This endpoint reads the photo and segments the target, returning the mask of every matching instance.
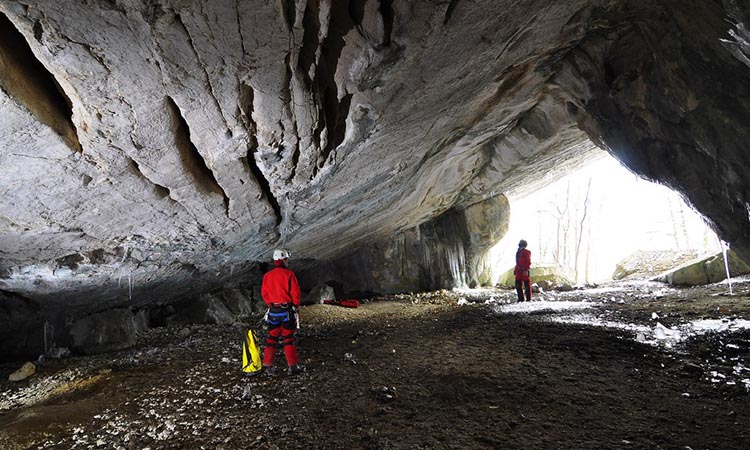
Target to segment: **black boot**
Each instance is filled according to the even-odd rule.
[[[298,364],[295,365],[291,366],[288,369],[289,376],[290,375],[297,375],[305,372],[305,368],[302,366]]]

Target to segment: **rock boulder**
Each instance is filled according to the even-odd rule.
[[[20,368],[9,375],[9,381],[16,382],[24,380],[32,376],[36,373],[36,367],[34,363],[30,362],[26,362]]]
[[[303,296],[301,304],[305,305],[322,304],[324,300],[336,300],[336,296],[335,292],[334,287],[330,286],[326,284],[319,284],[314,287],[310,292]]]
[[[727,279],[726,267],[722,252],[688,264],[674,270],[656,279],[676,286],[693,286],[713,283]],[[742,260],[738,256],[735,252],[729,250],[728,255],[729,268],[731,276],[744,275],[750,273],[750,267]]]
[[[134,316],[130,309],[113,309],[106,311],[86,316],[75,321],[70,328],[70,332],[72,340],[72,349],[79,353],[90,354],[121,350],[133,346],[136,341],[137,328]]]
[[[573,274],[556,264],[532,264],[530,271],[530,276],[531,282],[536,284],[546,290],[553,289],[557,287],[567,286],[571,286],[575,284]],[[513,273],[513,269],[509,269],[500,276],[497,283],[501,286],[510,287],[515,287],[515,277]]]
[[[628,256],[616,264],[612,279],[617,280],[639,278],[650,278],[672,270],[676,268],[695,261],[701,255],[696,251],[684,251],[680,252],[658,251],[646,251],[640,250]]]
[[[166,324],[170,326],[180,325],[201,324],[226,324],[233,323],[237,318],[216,294],[203,294],[196,297],[192,297],[179,302],[174,305],[174,313],[165,319]]]

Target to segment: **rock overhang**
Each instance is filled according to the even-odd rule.
[[[5,81],[0,95],[3,173],[0,179],[1,288],[33,297],[108,299],[110,306],[134,297],[149,302],[190,291],[189,284],[206,289],[255,272],[249,262],[266,260],[275,246],[285,246],[305,262],[333,259],[485,198],[530,186],[591,156],[590,138],[640,174],[680,190],[741,253],[749,250],[747,155],[741,144],[746,133],[748,68],[741,47],[745,18],[734,2],[665,2],[656,6],[627,1],[607,1],[474,3],[297,1],[243,6],[229,0],[209,2],[150,2],[147,6],[108,1],[84,5],[72,2],[0,3],[0,13],[13,28],[1,48],[21,53],[41,82],[22,88]],[[5,64],[4,69],[22,77],[31,69]],[[59,105],[45,113],[44,102]]]

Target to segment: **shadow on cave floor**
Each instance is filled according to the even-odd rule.
[[[68,449],[100,448],[123,449],[482,449],[745,449],[750,435],[750,331],[742,326],[750,316],[749,279],[735,283],[736,297],[723,296],[726,284],[687,289],[672,289],[650,282],[617,283],[596,289],[544,295],[544,301],[520,304],[511,302],[514,292],[493,290],[403,295],[363,304],[358,310],[320,304],[302,308],[301,356],[309,371],[296,378],[281,372],[245,379],[238,373],[241,326],[203,326],[155,329],[141,337],[138,348],[111,354],[51,361],[30,381],[13,385],[0,381],[0,448],[11,450],[31,448]],[[1,368],[4,381],[12,368]]]

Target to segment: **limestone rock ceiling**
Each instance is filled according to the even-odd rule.
[[[649,2],[609,0],[441,1],[338,0],[230,1],[18,1],[0,1],[0,288],[33,296],[56,292],[95,292],[98,299],[122,295],[126,282],[130,289],[173,288],[186,279],[212,284],[242,273],[247,261],[266,260],[275,246],[287,246],[298,260],[328,260],[436,217],[450,208],[464,208],[482,199],[534,183],[591,155],[589,137],[641,174],[681,190],[745,257],[750,253],[750,177],[746,147],[750,113],[745,2],[700,0]]]

